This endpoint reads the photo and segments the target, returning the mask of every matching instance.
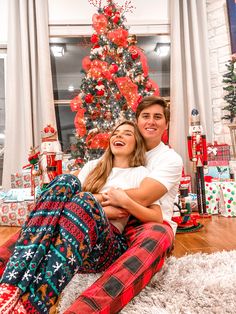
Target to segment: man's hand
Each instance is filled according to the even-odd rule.
[[[102,206],[104,206],[113,205],[111,206],[126,208],[126,203],[129,197],[128,196],[125,191],[119,188],[114,188],[112,187],[108,192],[104,193],[103,194],[103,199]]]
[[[129,214],[125,209],[117,207],[110,206],[106,206],[104,207],[103,208],[103,209],[108,219],[113,219],[113,220],[122,218],[130,216],[129,215]]]

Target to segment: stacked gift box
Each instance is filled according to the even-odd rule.
[[[22,226],[26,220],[28,216],[34,205],[34,197],[31,188],[31,176],[30,169],[26,169],[21,172],[17,173],[11,175],[11,188],[7,191],[0,191],[0,225],[11,226]],[[39,182],[38,178],[36,177],[35,181],[35,186],[38,186]]]
[[[230,179],[230,169],[229,165],[230,157],[230,147],[229,145],[224,143],[220,144],[215,141],[213,144],[209,144],[207,145],[208,165],[208,171],[207,176],[217,179],[224,180]]]
[[[21,172],[17,173],[11,175],[11,188],[30,188],[31,186],[31,173],[30,169],[26,169]],[[37,186],[39,185],[39,177],[34,177],[34,185]]]
[[[213,182],[208,182],[205,184],[206,190],[206,204],[207,212],[210,214],[220,214],[225,217],[236,217],[236,182],[234,181],[211,181]]]
[[[230,160],[230,146],[225,143],[220,144],[215,141],[213,144],[207,144],[208,162],[208,170],[207,174],[205,178],[206,196],[206,202],[207,212],[211,214],[220,214],[226,217],[236,217],[236,182],[232,178],[231,174],[232,166],[234,162]]]
[[[5,226],[22,226],[26,220],[34,205],[34,201],[18,201],[16,202],[1,202],[0,205],[0,225]]]

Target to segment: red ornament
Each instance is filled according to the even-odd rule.
[[[93,46],[93,49],[100,48],[100,46],[101,45],[97,44]]]
[[[131,58],[134,60],[138,58],[139,56],[140,55],[136,52],[132,52],[134,53],[131,53]]]
[[[145,77],[148,75],[148,66],[146,57],[142,50],[138,47],[134,45],[130,46],[129,45],[128,49],[132,56],[132,52],[133,54],[135,50],[135,55],[137,52],[140,58],[140,61],[142,65],[143,73]]]
[[[113,22],[117,24],[119,22],[120,18],[120,13],[118,12],[116,12],[113,18],[112,17]]]
[[[116,96],[115,96],[117,100],[120,100],[122,96],[120,93],[117,93]]]
[[[109,69],[110,73],[114,74],[115,73],[119,70],[117,69],[119,69],[117,64],[114,63],[110,65]]]
[[[50,125],[48,125],[43,129],[43,133],[48,134],[54,134],[56,132],[54,128],[49,124]]]
[[[112,16],[112,7],[110,6],[108,6],[104,8],[104,12],[107,16],[111,17],[109,16]]]
[[[99,90],[96,92],[97,96],[103,96],[104,94],[104,90],[102,89],[103,90]]]
[[[87,94],[84,99],[85,99],[85,102],[88,103],[92,103],[93,101],[93,95],[91,94]]]
[[[98,42],[98,38],[97,34],[93,34],[91,37],[91,41],[93,44]]]

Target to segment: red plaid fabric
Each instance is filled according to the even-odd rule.
[[[16,242],[19,236],[20,232],[19,230],[18,232],[11,237],[5,244],[0,247],[0,277],[1,277],[4,271],[6,265],[14,249],[15,245]]]
[[[155,273],[160,270],[163,265],[165,257],[172,250],[174,238],[173,232],[170,226],[165,224],[149,223],[138,225],[135,219],[126,227],[125,234],[129,241],[129,249],[111,266],[103,274],[98,280],[79,296],[79,298],[65,312],[65,314],[82,314],[101,313],[99,314],[117,313],[135,296],[147,285]]]

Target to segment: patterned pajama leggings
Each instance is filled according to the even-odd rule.
[[[110,224],[101,206],[89,192],[81,192],[81,186],[79,180],[73,175],[61,175],[51,182],[39,198],[33,211],[22,229],[20,237],[16,244],[14,251],[7,265],[1,280],[0,289],[0,313],[55,313],[59,295],[76,272],[102,272],[111,265],[127,248],[126,240],[112,224]]]

